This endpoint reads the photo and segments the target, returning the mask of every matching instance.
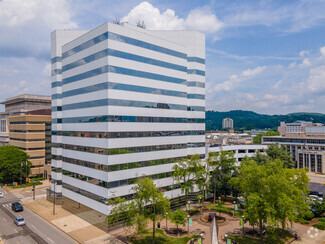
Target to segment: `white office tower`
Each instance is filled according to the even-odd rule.
[[[106,23],[90,31],[57,30],[52,33],[52,142],[52,189],[66,197],[105,214],[109,214],[110,207],[105,199],[116,197],[132,198],[131,189],[138,177],[145,176],[151,177],[159,187],[164,188],[166,196],[173,198],[181,195],[180,189],[173,185],[172,167],[177,160],[194,154],[205,156],[205,38],[203,34],[193,31],[150,31],[124,23],[120,24]]]

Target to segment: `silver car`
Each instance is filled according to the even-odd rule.
[[[0,198],[3,198],[4,196],[3,192],[0,192]]]
[[[26,224],[25,221],[26,220],[22,217],[15,217],[14,222],[17,226],[21,226]]]

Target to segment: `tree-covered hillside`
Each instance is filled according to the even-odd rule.
[[[285,115],[270,115],[260,114],[250,111],[234,110],[232,111],[225,112],[209,111],[206,112],[206,130],[217,130],[222,128],[222,120],[225,118],[232,118],[234,121],[234,125],[235,129],[258,129],[271,128],[275,129],[279,126],[281,121],[288,123],[296,122],[297,120],[312,121],[315,123],[325,123],[325,114],[317,113],[293,113]]]

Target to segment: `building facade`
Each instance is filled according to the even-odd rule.
[[[266,148],[267,150],[267,145],[253,144],[249,145],[231,145],[215,147],[210,147],[208,148],[208,152],[214,152],[227,151],[231,151],[235,154],[234,155],[235,160],[236,158],[237,166],[239,166],[240,162],[246,157],[250,158],[255,156],[257,152],[265,153]]]
[[[233,129],[233,120],[230,118],[227,118],[223,119],[222,123],[222,127],[223,129],[227,129],[228,128]]]
[[[0,103],[5,106],[5,112],[0,113],[0,146],[9,144],[9,116],[26,115],[29,111],[47,109],[51,109],[51,96],[34,95],[28,94],[23,94],[18,96],[6,99],[6,100]]]
[[[50,164],[51,136],[51,115],[19,115],[17,116],[9,116],[9,144],[17,147],[26,152],[29,156],[29,160],[32,164],[30,174],[30,176],[44,176],[47,178],[50,173],[48,170],[44,172],[44,166]]]
[[[278,143],[281,145],[285,145],[288,151],[290,151],[296,164],[296,168],[303,168],[307,167],[310,172],[319,173],[325,173],[325,162],[324,158],[325,148],[325,126],[311,126],[304,129],[305,132],[293,133],[287,133],[283,136],[274,136],[262,137],[262,144],[266,144]]]
[[[104,199],[116,197],[132,198],[132,187],[138,177],[145,176],[151,177],[159,187],[164,189],[166,196],[173,198],[181,195],[180,189],[173,189],[172,167],[177,160],[195,154],[205,157],[205,38],[203,34],[192,31],[150,31],[124,23],[120,24],[106,23],[90,31],[54,31],[51,36],[52,90],[52,190],[68,198],[105,214],[109,214],[110,206],[106,205]]]

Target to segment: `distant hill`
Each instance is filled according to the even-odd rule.
[[[225,118],[232,118],[234,121],[234,125],[235,129],[258,129],[271,128],[275,129],[279,126],[281,121],[288,123],[294,122],[298,120],[308,121],[312,121],[315,123],[325,123],[325,114],[317,113],[306,113],[302,112],[296,113],[292,113],[285,115],[272,115],[260,114],[250,111],[234,110],[232,111],[224,112],[210,111],[206,111],[206,130],[217,130],[222,128],[222,120]]]

